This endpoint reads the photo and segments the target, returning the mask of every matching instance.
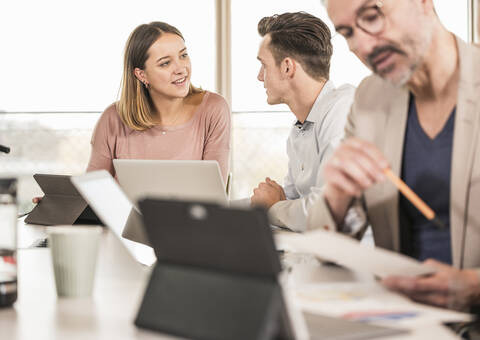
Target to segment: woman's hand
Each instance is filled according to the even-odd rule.
[[[43,197],[34,197],[33,199],[32,197],[32,202],[35,204],[41,203],[39,202],[41,201]]]

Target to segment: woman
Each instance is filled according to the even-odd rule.
[[[196,88],[190,83],[191,71],[191,64],[182,34],[174,27],[162,22],[153,22],[136,27],[130,36],[126,45],[124,60],[124,67],[121,96],[119,101],[109,106],[102,114],[95,128],[92,138],[92,151],[87,171],[106,169],[114,176],[113,158],[148,159],[216,160],[219,164],[225,182],[228,170],[230,131],[230,110],[225,100],[219,95]]]
[[[225,183],[227,178],[230,143],[230,110],[225,100],[219,95],[196,88],[190,83],[191,65],[183,36],[175,27],[162,22],[139,25],[131,34],[126,44],[121,96],[119,101],[109,106],[102,114],[94,130],[91,141],[92,149],[87,171],[105,169],[115,176],[113,158],[141,159],[217,160]],[[40,202],[41,197],[36,197],[31,200],[35,203]]]

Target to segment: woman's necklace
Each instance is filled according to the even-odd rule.
[[[183,101],[182,104],[182,109],[177,111],[175,118],[168,126],[174,126],[178,119],[180,115],[184,110],[185,105]],[[166,135],[166,131],[167,132],[162,125],[161,127],[161,131],[162,135]]]

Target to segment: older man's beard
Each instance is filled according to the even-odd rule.
[[[393,43],[389,43],[381,46],[376,46],[373,50],[367,57],[367,61],[369,65],[373,72],[377,74],[381,77],[384,78],[391,72],[395,69],[395,65],[393,64],[386,68],[382,70],[378,70],[376,61],[378,57],[384,53],[388,53],[397,54],[407,57],[407,53]]]
[[[367,57],[367,61],[374,73],[396,86],[405,86],[411,78],[420,65],[422,64],[430,46],[432,40],[433,32],[430,25],[426,24],[427,28],[413,38],[406,36],[402,40],[401,47],[405,46],[406,50],[392,43],[376,47]],[[407,63],[404,67],[396,65],[395,63],[380,71],[377,70],[374,61],[377,56],[384,52],[388,52],[397,53],[407,59]],[[405,68],[400,70],[399,67]],[[409,51],[408,54],[405,50]]]

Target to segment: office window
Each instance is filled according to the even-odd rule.
[[[335,35],[333,27],[320,0],[301,0],[293,2],[286,0],[275,0],[257,1],[254,7],[245,5],[242,1],[232,0],[232,108],[234,113],[233,150],[233,169],[234,175],[233,196],[237,198],[251,195],[253,188],[268,175],[282,183],[287,170],[286,140],[294,118],[286,105],[269,106],[266,102],[266,95],[262,83],[257,80],[260,64],[256,58],[259,44],[261,40],[257,32],[257,24],[262,17],[286,12],[305,11],[319,17],[327,23],[333,34],[332,42],[334,47],[330,76],[334,83],[339,86],[345,83],[356,85],[371,72],[349,51],[346,41],[339,35]],[[438,14],[447,28],[465,40],[468,38],[468,2],[434,0]]]
[[[452,32],[457,35],[465,41],[468,41],[468,19],[469,15],[468,8],[468,1],[471,0],[456,1],[434,0],[434,4],[438,15],[441,21],[446,28]]]
[[[58,0],[17,0],[0,2],[0,43],[2,50],[0,57],[0,94],[1,92],[0,110],[9,112],[14,111],[101,111],[117,98],[123,65],[123,50],[129,34],[139,24],[155,21],[165,21],[177,27],[184,35],[191,54],[193,68],[192,79],[194,83],[207,89],[214,89],[215,27],[214,12],[214,1],[177,0],[168,2],[155,0],[101,0],[68,1]]]
[[[262,17],[289,12],[304,11],[319,17],[326,22],[333,33],[333,27],[320,0],[302,0],[293,2],[286,0],[272,0],[257,2],[253,11],[251,6],[246,6],[240,1],[232,0],[232,9],[232,103],[234,112],[257,111],[285,111],[289,109],[285,106],[269,106],[266,102],[266,98],[262,83],[256,80],[260,64],[256,58],[259,44],[261,39],[257,32],[257,24]],[[343,38],[333,34],[334,55],[331,68],[331,78],[336,84],[349,83],[356,84],[370,72],[349,51]]]
[[[101,111],[117,98],[123,65],[123,50],[129,34],[139,24],[155,21],[165,21],[177,27],[184,35],[191,55],[193,67],[192,79],[194,83],[207,89],[214,89],[215,28],[214,11],[214,1],[177,0],[168,2],[155,0],[101,0],[68,1],[60,0],[17,0],[0,2],[0,45],[2,49],[0,56],[0,90],[1,96],[0,111],[14,112],[37,111]]]
[[[25,202],[30,201],[32,195],[40,192],[30,177],[34,172],[73,174],[84,172],[89,157],[91,132],[100,112],[118,98],[123,66],[123,52],[126,41],[131,31],[140,24],[155,21],[164,21],[175,26],[183,33],[192,61],[192,83],[208,90],[215,91],[215,0],[179,0],[175,1],[141,0],[64,1],[60,0],[16,0],[12,1],[0,1],[0,45],[2,49],[0,56],[0,136],[0,143],[12,147],[10,155],[0,155],[0,174],[12,173],[20,177],[20,199]]]

